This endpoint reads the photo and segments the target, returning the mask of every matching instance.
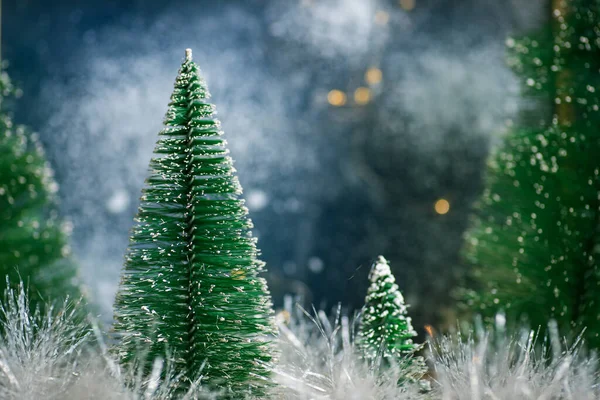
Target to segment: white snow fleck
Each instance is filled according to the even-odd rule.
[[[318,274],[322,272],[324,268],[324,264],[322,260],[320,258],[316,257],[310,257],[308,261],[308,267],[310,271],[316,274]]]

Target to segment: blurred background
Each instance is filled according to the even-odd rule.
[[[406,298],[418,331],[426,324],[454,323],[451,292],[464,271],[459,255],[471,205],[481,192],[483,167],[490,148],[516,115],[519,105],[518,81],[504,64],[504,45],[508,36],[533,29],[550,17],[544,0],[168,0],[2,0],[2,57],[15,84],[22,88],[22,96],[14,110],[15,120],[38,131],[59,183],[60,211],[73,224],[72,248],[83,269],[82,273],[104,315],[109,318],[128,236],[153,148],[185,48],[190,47],[207,80],[235,161],[262,251],[275,304],[280,307],[284,294],[299,294],[306,304],[329,308],[340,302],[350,310],[363,304],[370,262],[380,253],[388,259]]]

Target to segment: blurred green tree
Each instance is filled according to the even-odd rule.
[[[68,296],[76,299],[81,296],[80,286],[75,264],[71,258],[68,243],[68,226],[59,219],[55,203],[58,186],[53,178],[53,172],[45,158],[43,149],[37,135],[30,132],[23,126],[15,125],[8,113],[2,110],[3,100],[14,97],[15,90],[6,72],[0,70],[0,267],[0,293],[4,292],[6,283],[17,286],[22,279],[29,293],[31,306],[43,308],[47,302],[59,301]]]
[[[523,80],[523,114],[490,158],[485,191],[477,206],[474,221],[466,236],[466,258],[472,265],[472,289],[465,291],[468,307],[490,319],[501,308],[513,322],[526,318],[533,327],[545,329],[549,319],[556,319],[563,334],[587,328],[585,337],[592,348],[600,346],[600,271],[599,267],[600,239],[600,0],[553,0],[551,10],[552,22],[536,34],[516,39],[508,39],[509,64]]]

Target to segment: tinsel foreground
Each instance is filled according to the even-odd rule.
[[[443,336],[429,340],[430,372],[425,382],[396,386],[403,368],[379,371],[368,366],[354,349],[353,334],[356,323],[338,311],[331,319],[323,312],[310,313],[294,309],[288,301],[288,307],[279,314],[281,358],[272,375],[276,384],[270,399],[322,399],[341,400],[388,399],[441,400],[528,399],[546,400],[563,399],[592,400],[600,397],[598,369],[595,359],[584,355],[583,346],[579,344],[565,350],[552,323],[549,338],[536,343],[535,334],[530,332],[512,336],[505,334],[502,316],[497,317],[497,327],[492,330],[474,329],[471,335]],[[135,371],[123,371],[107,351],[100,329],[92,322],[82,322],[75,311],[79,305],[66,302],[41,314],[31,311],[22,284],[18,291],[8,290],[0,307],[0,318],[3,322],[0,332],[0,399],[12,400],[142,399],[147,400],[178,399],[218,399],[220,394],[203,391],[201,378],[185,393],[181,393],[181,380],[169,372],[169,366],[156,359],[149,377]]]

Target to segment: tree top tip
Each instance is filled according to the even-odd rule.
[[[393,276],[387,260],[383,256],[379,256],[372,266],[369,275],[369,279],[371,282],[375,282],[381,279],[381,278],[385,278],[389,276]]]
[[[379,264],[388,264],[388,261],[381,255],[379,255],[376,262]]]
[[[192,50],[191,48],[187,48],[185,51],[185,57],[186,61],[191,61],[192,59]]]

